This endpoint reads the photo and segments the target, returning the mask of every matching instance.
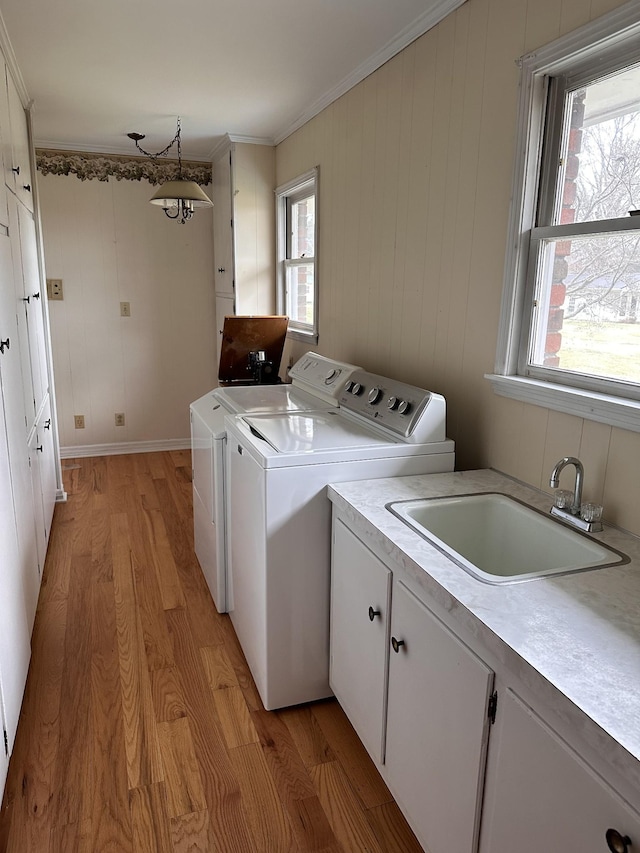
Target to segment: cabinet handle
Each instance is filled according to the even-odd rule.
[[[23,185],[24,190],[30,192],[31,192],[31,185],[27,184],[25,185]]]
[[[0,353],[4,354],[4,352],[5,348],[10,350],[10,339],[8,338],[5,340],[0,340]]]
[[[219,267],[217,271],[219,272],[217,273],[222,273],[226,272],[226,269],[221,267]]]
[[[36,451],[43,452],[43,447],[42,445],[35,447]]]
[[[372,606],[369,606],[368,613],[369,618],[371,622],[373,622],[375,617],[382,615],[380,610],[374,610]]]
[[[49,430],[51,425],[51,420],[50,418],[46,420],[44,424],[44,429]]]
[[[27,303],[28,305],[30,302],[30,296],[27,296],[22,298],[22,301]]]
[[[38,292],[33,294],[32,293],[32,298],[36,300],[39,300],[40,298],[40,292]]]
[[[613,853],[626,853],[632,845],[631,839],[627,835],[623,836],[615,829],[610,828],[606,832],[605,837],[609,850]]]
[[[394,637],[391,638],[391,643],[393,650],[395,653],[399,653],[401,647],[405,645],[405,641],[403,640],[398,640]]]
[[[18,166],[16,167],[12,167],[12,171],[17,175],[21,174],[20,173],[20,167]]]

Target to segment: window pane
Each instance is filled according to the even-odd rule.
[[[559,184],[555,224],[598,220],[628,216],[630,210],[640,209],[640,67],[627,69],[599,82],[591,84],[569,94],[566,113],[566,126],[561,156],[564,167]]]
[[[303,324],[313,328],[314,320],[314,264],[295,264],[287,267],[287,313],[292,323]]]
[[[314,238],[315,228],[315,196],[311,194],[306,197],[291,202],[290,209],[290,221],[291,237],[290,258],[313,258],[315,254]]]
[[[554,368],[595,376],[640,383],[640,325],[637,321],[640,307],[640,235],[636,232],[544,241],[542,245],[530,359],[531,365]]]

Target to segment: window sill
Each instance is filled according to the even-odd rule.
[[[640,432],[640,402],[591,392],[518,376],[507,376],[492,374],[485,374],[485,378],[489,380],[495,393],[506,397],[584,418],[628,430]]]
[[[318,341],[318,333],[308,333],[297,330],[288,329],[286,339],[303,342],[310,345],[317,345]]]

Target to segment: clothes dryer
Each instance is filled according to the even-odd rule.
[[[290,372],[291,384],[258,385],[216,388],[192,403],[190,407],[195,551],[218,612],[227,612],[227,572],[225,447],[226,441],[225,415],[232,413],[278,413],[297,412],[336,407],[341,393],[349,377],[357,367],[309,351],[293,365]]]

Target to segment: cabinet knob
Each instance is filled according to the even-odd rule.
[[[399,640],[394,637],[391,638],[391,643],[393,650],[395,653],[399,653],[401,647],[405,645],[405,641],[403,640]]]
[[[41,444],[40,446],[36,446],[36,451],[41,452],[43,452],[43,447]]]
[[[8,338],[5,340],[0,340],[0,353],[4,353],[5,348],[10,350],[10,339]]]
[[[26,183],[23,187],[25,191],[31,192],[31,185],[27,184]]]
[[[51,425],[51,420],[50,418],[46,420],[44,424],[44,429],[49,430]]]
[[[632,845],[631,839],[627,835],[623,836],[615,829],[610,828],[606,832],[605,837],[609,850],[613,853],[626,853]]]
[[[18,166],[16,167],[12,167],[12,171],[17,175],[21,174],[20,173],[20,167]]]
[[[373,622],[375,618],[376,617],[381,615],[381,611],[380,610],[376,610],[371,606],[369,606],[368,613],[369,619]]]
[[[40,298],[40,292],[35,292],[37,293],[32,294],[32,298],[36,300],[39,300]]]
[[[226,269],[221,267],[220,267],[217,269],[218,273],[222,273],[226,272]]]
[[[22,301],[28,303],[29,305],[30,301],[30,296],[27,296],[22,298]]]

